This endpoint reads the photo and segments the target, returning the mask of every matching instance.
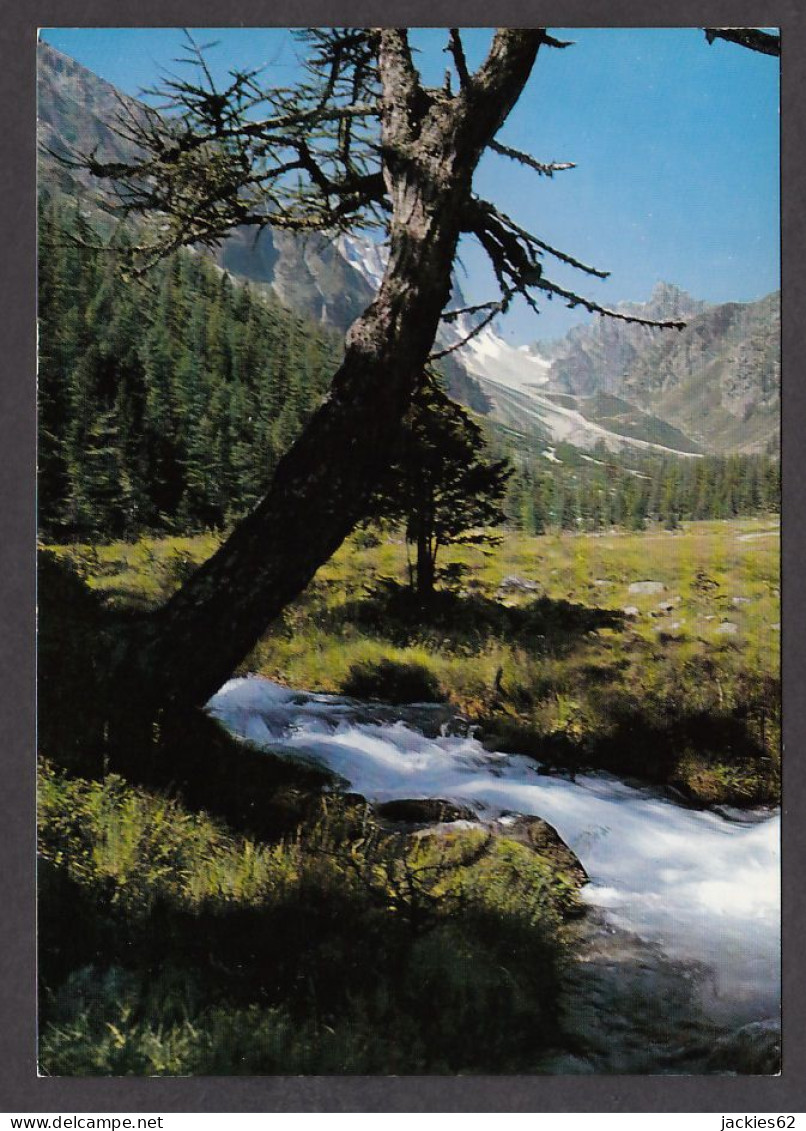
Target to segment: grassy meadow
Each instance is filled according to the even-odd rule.
[[[470,829],[415,835],[341,790],[328,773],[261,753],[261,829],[211,811],[177,784],[144,785],[66,755],[71,739],[58,716],[40,728],[40,1069],[54,1075],[532,1072],[557,1047],[562,974],[572,955],[579,874],[546,846]],[[443,699],[474,723],[489,746],[532,754],[560,774],[597,766],[673,788],[694,804],[756,805],[778,799],[780,770],[778,530],[774,520],[690,523],[684,531],[526,537],[512,533],[493,551],[454,547],[446,583],[425,608],[408,591],[405,544],[359,530],[318,574],[301,598],[271,627],[242,666],[289,685],[393,701]],[[214,535],[46,548],[51,568],[40,573],[40,615],[55,618],[67,599],[45,600],[56,569],[75,608],[145,609],[165,599],[216,546]],[[239,761],[246,751],[212,725],[181,737],[191,767]],[[50,637],[64,653],[65,696],[85,694],[70,687],[70,648],[81,650],[79,609],[71,622],[49,624]],[[629,592],[633,582],[657,581],[656,592]]]
[[[697,803],[757,804],[777,800],[780,782],[780,610],[778,525],[774,518],[688,523],[684,530],[528,537],[509,532],[499,548],[451,547],[452,579],[424,609],[407,590],[406,548],[402,540],[358,532],[319,572],[304,594],[264,636],[242,667],[295,687],[389,700],[445,698],[481,728],[483,740],[496,748],[527,753],[573,772],[590,765],[673,786]],[[59,548],[111,605],[143,607],[161,600],[216,546],[213,536]],[[630,592],[631,584],[653,580],[655,592]]]

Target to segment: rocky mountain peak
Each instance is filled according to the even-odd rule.
[[[618,310],[647,318],[683,320],[689,324],[682,333],[649,328],[601,317],[572,329],[564,338],[517,349],[489,326],[443,362],[452,394],[481,413],[493,409],[493,416],[510,428],[589,447],[604,435],[615,446],[630,437],[667,450],[695,451],[776,450],[778,436],[780,311],[776,295],[752,304],[729,303],[710,306],[669,281],[658,281],[646,301],[620,303]],[[319,233],[304,239],[268,228],[257,242],[251,229],[234,231],[215,252],[218,264],[233,275],[270,287],[282,302],[297,312],[344,330],[372,298],[385,264],[384,248],[356,234],[333,239]],[[114,161],[131,155],[110,126],[124,105],[139,106],[81,65],[42,42],[38,45],[39,181],[41,190],[83,197],[89,208],[97,198],[92,178],[60,165],[51,154],[75,147]],[[472,326],[446,322],[440,341],[454,345]],[[465,305],[456,282],[451,306]]]

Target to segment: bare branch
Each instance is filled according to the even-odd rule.
[[[501,300],[490,300],[485,302],[445,311],[441,315],[441,321],[448,322],[454,322],[466,315],[473,315],[493,309],[498,313],[501,308]]]
[[[609,272],[591,266],[541,240],[515,223],[511,218],[486,201],[476,199],[471,204],[465,220],[464,229],[481,240],[481,231],[485,230],[494,235],[497,242],[504,242],[509,250],[511,267],[517,264],[527,275],[536,271],[542,273],[542,266],[538,259],[543,252],[566,264],[594,277],[605,279],[609,277]]]
[[[468,107],[467,124],[477,136],[482,137],[486,146],[505,120],[520,94],[532,70],[540,46],[545,40],[545,28],[526,29],[498,28],[495,33],[487,58],[471,77],[469,88],[461,93]]]
[[[556,163],[558,162],[545,163],[539,162],[529,154],[505,145],[493,139],[490,145],[490,149],[499,154],[514,160],[530,168],[541,175],[551,177],[557,172],[568,170],[576,167],[575,163],[569,162]]]
[[[468,307],[463,311],[449,312],[442,316],[442,320],[449,321],[463,313],[479,312],[485,308],[488,312],[485,317],[473,326],[470,331],[455,343],[441,350],[429,354],[428,361],[433,362],[451,354],[461,349],[477,336],[500,314],[504,313],[508,309],[512,296],[511,294],[496,301],[480,304],[475,307]]]
[[[449,31],[449,45],[447,49],[453,57],[456,70],[460,84],[460,88],[465,89],[470,85],[470,77],[463,45],[461,39],[460,33],[458,28],[451,28]]]
[[[557,49],[563,49],[574,45],[574,41],[562,41],[552,36],[545,34],[542,41],[548,46]]]
[[[106,183],[107,202],[120,216],[160,216],[161,222],[137,247],[144,268],[186,243],[212,246],[237,226],[273,226],[293,231],[346,230],[360,214],[364,226],[378,226],[389,206],[380,169],[376,124],[381,114],[373,33],[340,28],[328,33],[314,29],[307,67],[314,78],[290,89],[259,89],[253,71],[231,72],[229,85],[217,89],[199,47],[189,38],[190,58],[182,60],[196,68],[193,78],[172,77],[150,95],[162,97],[167,116],[150,106],[123,99],[111,129],[125,144],[129,159],[102,160],[97,151],[58,154],[65,166],[82,169]]]
[[[454,118],[449,133],[469,168],[486,147],[546,177],[575,166],[570,162],[540,162],[529,154],[491,139],[517,100],[541,46],[566,47],[543,29],[498,28],[483,65],[470,74],[459,29],[449,28],[449,46],[461,87],[457,96],[424,87],[414,64],[406,28],[348,29],[306,29],[309,51],[302,82],[291,88],[259,89],[254,71],[231,71],[228,84],[217,87],[199,46],[188,36],[192,78],[171,77],[160,91],[171,113],[164,117],[152,107],[122,100],[115,130],[135,154],[129,161],[99,159],[96,153],[67,155],[63,163],[81,168],[106,181],[113,207],[119,214],[157,217],[141,229],[141,237],[129,251],[137,274],[185,244],[213,246],[236,227],[275,227],[296,232],[344,232],[357,222],[386,227],[392,206],[391,188],[401,163],[404,167],[418,154],[417,146],[446,129],[446,113]],[[546,256],[598,279],[608,275],[531,234],[486,201],[472,199],[456,208],[463,230],[475,235],[488,255],[501,295],[500,300],[442,316],[447,322],[461,315],[484,315],[464,340],[470,340],[519,294],[534,311],[537,291],[628,321],[646,321],[613,311],[553,283],[543,275]],[[460,348],[459,342],[436,356]]]
[[[592,313],[598,314],[613,319],[657,329],[671,329],[682,330],[686,328],[687,322],[680,320],[665,320],[651,319],[614,310],[559,286],[546,279],[541,279],[537,286],[550,295],[556,295],[565,299],[568,306],[572,308],[580,306]]]
[[[607,277],[607,273],[588,266],[556,250],[522,229],[488,202],[476,199],[468,209],[463,229],[476,236],[488,256],[502,294],[502,301],[506,310],[515,294],[520,295],[534,311],[538,311],[533,292],[541,291],[551,297],[556,296],[564,298],[570,307],[581,306],[589,311],[628,322],[655,327],[682,329],[685,323],[677,321],[648,319],[609,309],[594,301],[554,283],[545,276],[539,257],[544,250],[566,264],[601,278]]]

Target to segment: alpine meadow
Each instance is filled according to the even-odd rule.
[[[51,29],[38,41],[39,335],[38,406],[38,871],[39,1071],[46,1076],[576,1074],[775,1075],[780,1069],[780,307],[778,250],[778,36],[773,28]]]

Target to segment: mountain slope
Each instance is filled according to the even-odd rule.
[[[599,392],[619,393],[624,377],[634,363],[658,340],[674,337],[675,331],[656,329],[598,316],[593,322],[571,329],[563,340],[544,350],[550,358],[549,381],[553,389],[579,395],[588,395]],[[646,303],[621,303],[615,308],[618,312],[656,320],[671,319],[687,320],[700,313],[707,306],[672,284],[658,283]]]
[[[473,334],[474,325],[465,315],[454,322],[444,322],[440,329],[437,344],[443,348],[465,343],[445,360],[456,359],[478,384],[487,400],[491,418],[528,443],[547,444],[562,442],[587,449],[601,443],[611,450],[656,450],[660,453],[699,454],[699,447],[677,429],[640,408],[611,398],[608,402],[599,395],[576,396],[556,394],[556,383],[552,379],[552,362],[535,347],[515,347],[504,340],[490,325]],[[356,236],[340,236],[337,246],[361,274],[372,291],[378,285],[384,264],[383,250]],[[458,309],[466,304],[458,284],[455,280],[451,306]],[[462,397],[472,408],[477,406]]]
[[[754,302],[707,305],[671,284],[659,283],[646,304],[620,304],[619,311],[659,319],[682,318],[688,323],[681,332],[656,330],[602,318],[571,330],[560,342],[536,344],[535,348],[549,360],[546,389],[556,394],[566,394],[565,405],[574,405],[587,419],[602,426],[653,439],[683,450],[715,453],[777,451],[779,442],[780,384],[780,294],[773,294]],[[663,424],[650,426],[650,418]]]
[[[623,395],[638,405],[668,420],[711,452],[777,451],[780,422],[780,293],[775,293],[750,304],[730,303],[711,308],[692,320],[683,332],[668,339],[658,340],[634,362],[623,380]]]
[[[682,318],[690,323],[683,332],[655,330],[601,317],[572,329],[561,341],[514,348],[489,325],[441,361],[452,395],[478,412],[487,413],[531,443],[567,442],[589,449],[602,440],[611,451],[634,448],[685,453],[778,450],[780,307],[775,295],[757,303],[708,306],[671,284],[659,283],[646,303],[623,303],[618,310],[657,319]],[[330,238],[320,233],[304,238],[267,228],[256,241],[252,228],[234,231],[214,253],[218,266],[235,276],[269,288],[288,308],[343,331],[373,298],[385,263],[385,248],[357,235]],[[120,95],[111,85],[42,42],[39,46],[39,93],[40,183],[43,188],[81,195],[92,209],[92,178],[61,166],[47,151],[63,152],[72,144],[111,159],[127,157],[126,147],[108,126],[124,104],[136,109],[137,103]],[[465,317],[443,324],[438,343],[443,347],[455,346],[474,329]],[[459,287],[454,284],[453,307],[464,306]]]
[[[70,157],[75,151],[96,153],[99,159],[109,161],[125,160],[133,155],[133,146],[116,134],[113,124],[120,115],[130,110],[137,112],[137,102],[123,95],[111,84],[41,40],[37,47],[37,115],[38,175],[40,189],[85,195],[97,186],[91,175],[77,168],[67,167],[58,161],[57,156]]]
[[[255,282],[268,284],[286,307],[344,331],[366,307],[374,296],[374,291],[340,252],[332,239],[318,233],[302,237],[267,227],[256,240],[253,228],[236,229],[216,250],[216,259],[220,266],[238,276]]]
[[[124,107],[136,113],[138,102],[121,94],[115,87],[42,41],[38,46],[38,127],[40,188],[88,197],[98,185],[89,174],[61,165],[56,155],[69,156],[72,150],[96,151],[99,158],[109,160],[131,159],[133,148],[115,133],[113,123]],[[362,276],[343,258],[332,241],[319,234],[304,239],[267,228],[256,240],[254,229],[237,229],[216,251],[217,264],[236,276],[269,286],[290,309],[344,330],[373,297]]]
[[[384,261],[382,250],[365,240],[343,242],[318,232],[304,237],[267,227],[256,239],[254,228],[235,229],[213,252],[217,265],[235,277],[268,288],[288,309],[343,332],[374,298]],[[110,127],[124,107],[136,114],[138,103],[71,59],[42,42],[38,45],[38,93],[39,189],[81,198],[87,217],[107,228],[98,209],[97,187],[89,175],[62,165],[56,155],[69,156],[72,150],[95,151],[101,159],[124,160],[131,157],[133,151]],[[441,365],[451,395],[481,414],[488,412],[489,401],[458,355],[450,355]]]

